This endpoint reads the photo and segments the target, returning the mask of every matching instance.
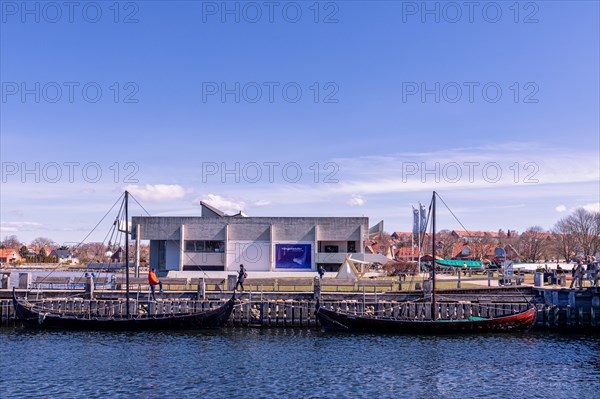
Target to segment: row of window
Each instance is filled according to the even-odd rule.
[[[224,252],[225,248],[225,241],[216,241],[194,240],[185,240],[185,252]]]

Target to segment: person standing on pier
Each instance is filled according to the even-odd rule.
[[[324,267],[321,265],[320,267],[319,265],[318,271],[319,279],[323,279],[325,272],[326,272]]]
[[[584,269],[582,264],[578,263],[573,269],[573,276],[572,281],[570,287],[571,289],[575,285],[576,288],[582,288],[582,282],[584,274]]]
[[[156,301],[157,300],[155,294],[155,287],[158,283],[159,287],[159,292],[161,293],[165,292],[163,290],[162,281],[160,281],[156,275],[155,270],[154,268],[151,268],[148,275],[148,281],[151,289],[151,293],[154,301]]]
[[[247,277],[246,269],[245,269],[243,264],[240,264],[240,270],[239,270],[236,284],[235,289],[236,291],[238,288],[238,286],[241,287],[241,290],[243,293],[244,289],[243,283]]]

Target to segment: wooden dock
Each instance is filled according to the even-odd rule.
[[[502,316],[525,310],[529,301],[535,304],[538,310],[536,328],[544,329],[600,331],[600,291],[597,287],[580,290],[570,289],[537,289],[522,286],[519,290],[504,288],[449,290],[438,293],[443,299],[438,305],[439,315],[444,318],[461,319],[477,316]],[[245,292],[235,307],[228,325],[232,326],[251,327],[297,328],[313,328],[317,326],[314,314],[316,301],[312,292]],[[392,317],[407,317],[415,319],[422,319],[431,317],[431,306],[427,303],[418,302],[419,296],[416,292],[394,292],[380,293],[376,291],[371,293],[321,293],[322,303],[326,307],[358,314],[377,314]],[[157,301],[149,301],[146,296],[131,298],[133,314],[143,312],[149,315],[163,313],[177,313],[211,309],[222,304],[232,293],[215,291],[205,293],[204,299],[198,297],[198,293],[193,291],[170,292]],[[65,290],[50,290],[42,293],[42,306],[50,311],[83,313],[88,315],[119,316],[126,312],[125,303],[121,292],[114,292],[106,297],[93,299],[67,298]],[[15,326],[14,313],[8,290],[0,290],[0,326]]]

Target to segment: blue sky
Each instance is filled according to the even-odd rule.
[[[461,2],[287,2],[274,2],[272,11],[262,2],[141,1],[137,2],[83,2],[71,11],[59,2],[1,2],[0,46],[2,187],[0,195],[1,237],[14,233],[24,241],[46,235],[61,243],[81,240],[127,186],[154,215],[198,215],[200,199],[231,212],[242,209],[252,216],[368,216],[373,225],[383,218],[387,231],[408,231],[411,225],[411,205],[429,200],[432,189],[438,190],[469,230],[515,229],[521,231],[534,224],[549,228],[576,206],[597,209],[600,196],[599,5],[594,1],[497,2],[478,2],[471,11]],[[442,211],[439,227],[461,228]],[[106,228],[90,238],[102,241]]]

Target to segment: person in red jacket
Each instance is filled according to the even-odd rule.
[[[155,287],[158,283],[159,287],[159,292],[161,293],[163,292],[162,281],[160,281],[156,275],[155,270],[154,268],[151,268],[148,275],[148,281],[151,289],[151,293],[154,300],[156,301],[155,291]]]

